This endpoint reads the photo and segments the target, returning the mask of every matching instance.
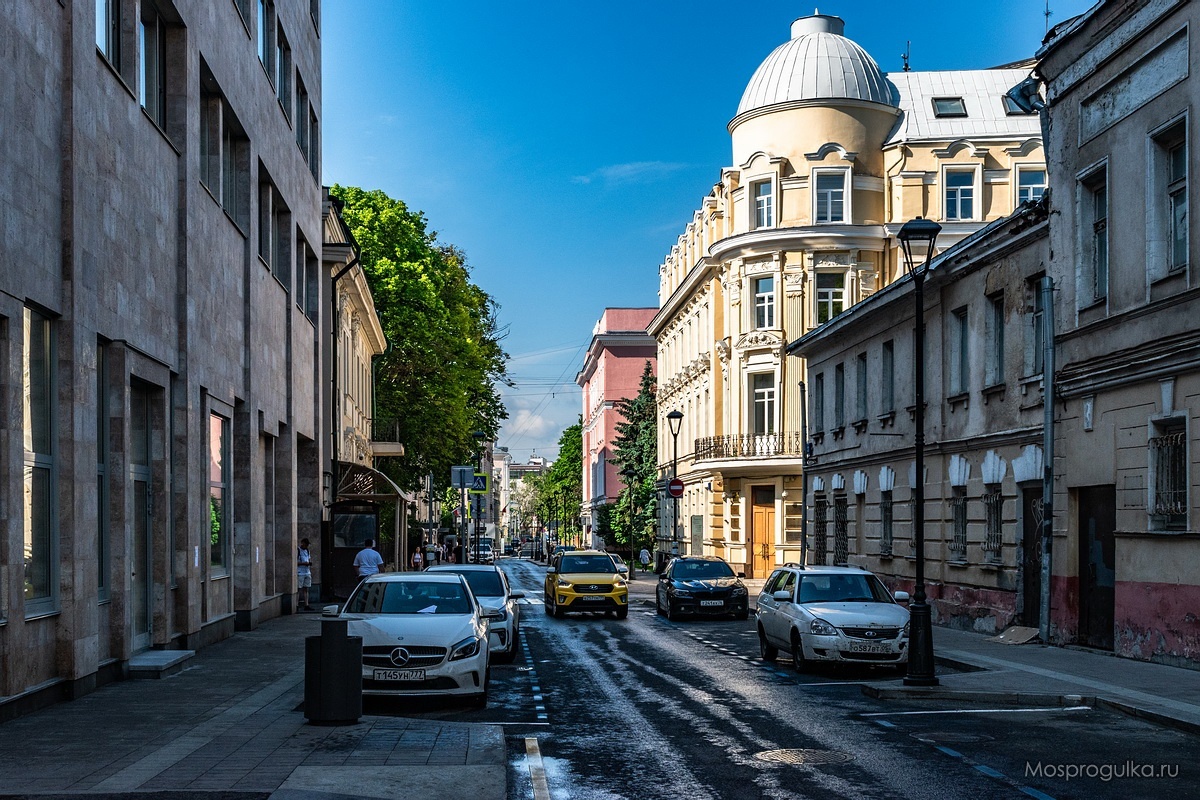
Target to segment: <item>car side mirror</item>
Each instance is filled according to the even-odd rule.
[[[619,574],[626,575],[629,571],[627,567],[622,565],[617,567],[617,571]]]
[[[557,571],[555,567],[552,566],[547,568],[547,575],[551,575],[556,574]]]
[[[739,578],[743,578],[743,580],[746,576],[744,571],[740,571],[735,574]]]
[[[335,617],[339,615],[340,608],[337,604],[324,606],[322,609],[322,617]]]
[[[778,590],[772,595],[775,600],[781,602],[790,602],[792,599],[792,593],[787,590]]]
[[[526,596],[524,592],[518,591],[510,592],[509,596],[513,599],[522,599]]]
[[[908,592],[902,591],[896,591],[893,596],[896,602],[907,602],[910,600],[910,596]]]

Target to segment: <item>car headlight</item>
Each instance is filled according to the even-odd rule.
[[[572,585],[570,581],[560,577],[557,581],[557,586],[561,587],[568,588]]]
[[[459,660],[469,658],[478,654],[480,650],[480,639],[472,636],[461,641],[452,646],[449,661]]]
[[[817,635],[836,635],[836,628],[829,623],[819,618],[815,618],[810,624],[810,633]]]
[[[731,593],[733,597],[737,597],[746,596],[748,593],[747,589],[743,586],[734,586]]]
[[[627,588],[627,582],[623,579],[619,579],[614,582],[614,587],[619,588]]]
[[[496,621],[505,621],[508,617],[508,613],[505,606],[501,606],[490,610],[491,618]]]
[[[693,593],[691,590],[677,587],[675,591],[678,597],[691,597]]]

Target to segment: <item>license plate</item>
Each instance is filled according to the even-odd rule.
[[[425,680],[425,669],[374,669],[373,674],[373,679],[379,681],[421,681]]]
[[[873,643],[851,642],[849,648],[851,652],[880,653],[888,653],[892,652],[890,645],[878,643]]]
[[[604,601],[608,598],[601,596],[591,596],[586,595],[582,596],[578,596],[577,601],[593,602]]]
[[[724,605],[724,601],[720,600],[700,600],[699,605],[703,607],[719,607]]]

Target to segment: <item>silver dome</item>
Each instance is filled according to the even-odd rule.
[[[816,15],[797,19],[792,23],[790,40],[777,48],[764,60],[751,79],[743,95],[737,111],[737,115],[781,103],[800,101],[834,99],[849,99],[879,103],[895,107],[897,103],[890,86],[874,60],[859,45],[843,36],[844,21],[836,16]]]

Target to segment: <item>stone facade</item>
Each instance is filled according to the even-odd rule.
[[[323,282],[315,281],[303,301],[297,291],[305,281],[296,254],[319,248],[322,235],[319,172],[320,40],[312,3],[278,0],[261,21],[248,2],[112,0],[99,16],[96,2],[65,0],[55,3],[5,3],[0,10],[0,30],[8,55],[0,100],[0,199],[6,211],[0,275],[0,698],[8,707],[82,693],[121,674],[133,655],[150,648],[195,648],[292,609],[297,529],[320,530],[325,431],[321,386]]]

